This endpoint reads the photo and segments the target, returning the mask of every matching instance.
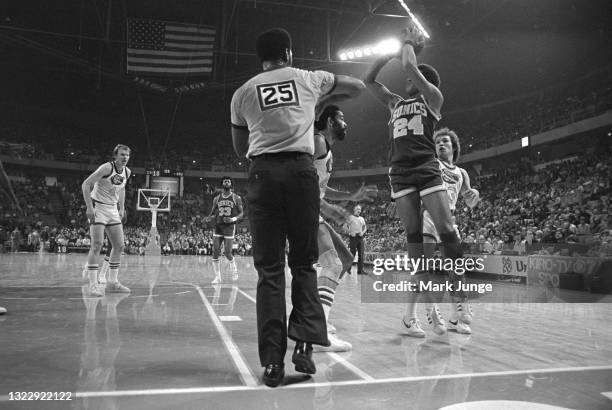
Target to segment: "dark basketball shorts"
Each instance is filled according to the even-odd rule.
[[[445,191],[442,180],[438,162],[434,159],[418,166],[410,167],[404,167],[393,164],[389,170],[389,176],[391,188],[391,198],[396,199],[414,192],[419,192],[421,198],[422,197],[437,191]]]
[[[235,231],[235,224],[217,224],[215,227],[214,234],[213,232],[213,237],[221,237],[227,239],[234,239]]]

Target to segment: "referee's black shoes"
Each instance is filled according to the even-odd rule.
[[[292,357],[292,361],[295,365],[295,370],[302,373],[311,374],[316,374],[316,369],[314,361],[312,359],[312,350],[313,352],[312,344],[304,342],[297,341],[295,347]]]
[[[262,377],[264,384],[270,387],[277,387],[282,381],[284,377],[284,364],[270,364],[265,367],[264,373]]]

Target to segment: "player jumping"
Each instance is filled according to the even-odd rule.
[[[440,78],[436,70],[431,66],[424,64],[417,65],[415,51],[423,45],[423,39],[421,33],[413,23],[401,32],[403,43],[401,53],[402,66],[407,77],[406,91],[409,97],[405,99],[391,92],[384,86],[376,81],[376,77],[381,69],[393,56],[384,56],[376,60],[368,71],[364,79],[367,87],[390,111],[390,170],[391,196],[396,202],[398,212],[406,233],[408,256],[418,259],[424,255],[421,217],[422,204],[431,215],[442,242],[444,255],[452,259],[462,258],[463,254],[459,240],[454,230],[447,192],[443,184],[438,162],[435,157],[434,130],[441,117],[440,111],[444,100],[439,88]],[[416,312],[410,312],[411,321],[402,323],[406,332],[411,333],[417,325]]]

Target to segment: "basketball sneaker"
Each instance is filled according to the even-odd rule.
[[[98,283],[101,285],[106,286],[107,282],[107,274],[109,269],[109,265],[107,262],[103,262],[103,264],[98,274]]]
[[[456,303],[456,313],[460,321],[467,325],[471,324],[472,320],[472,310],[468,300],[464,300]]]
[[[118,282],[108,282],[106,288],[107,289],[109,293],[129,293],[132,291],[127,287]]]
[[[446,323],[441,314],[437,305],[432,308],[428,308],[426,313],[429,325],[433,326],[433,331],[438,335],[443,335],[447,332]]]
[[[327,346],[313,345],[313,352],[344,352],[352,350],[352,344],[346,341],[341,340],[337,336],[328,333],[328,339],[331,345]]]
[[[407,322],[406,322],[405,318],[402,318],[402,326],[399,334],[420,338],[426,338],[426,333],[421,327],[420,321],[418,319],[412,318]]]
[[[336,334],[336,329],[334,325],[329,322],[327,322],[327,330],[329,334]]]
[[[105,288],[96,283],[95,283],[88,285],[88,290],[87,288],[86,296],[97,297],[103,297],[105,294]]]
[[[448,330],[453,330],[460,334],[464,334],[468,335],[472,334],[472,332],[470,326],[459,320],[449,320],[448,323]]]

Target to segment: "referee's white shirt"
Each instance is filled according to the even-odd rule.
[[[332,91],[335,85],[335,75],[325,71],[308,71],[290,67],[283,67],[262,72],[249,80],[234,93],[231,103],[231,117],[232,127],[249,129],[249,148],[246,156],[250,157],[266,153],[273,153],[293,151],[314,154],[314,124],[315,108],[318,98]]]
[[[349,237],[350,236],[355,236],[359,234],[363,233],[364,229],[365,229],[366,223],[364,218],[360,216],[353,216],[350,220],[348,224]]]

